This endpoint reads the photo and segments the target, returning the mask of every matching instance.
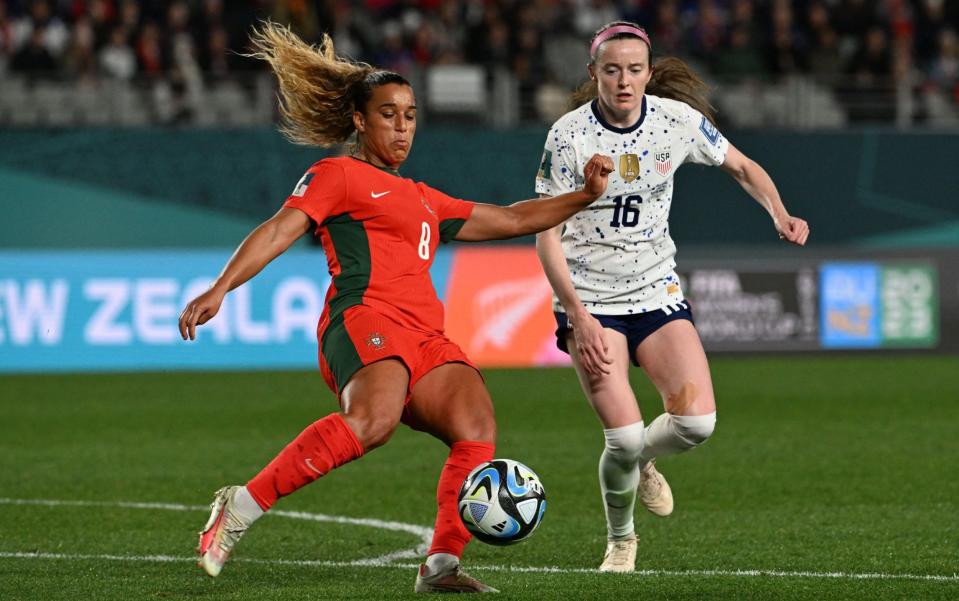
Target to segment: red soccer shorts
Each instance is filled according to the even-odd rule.
[[[458,346],[442,334],[427,333],[403,327],[388,317],[366,306],[355,305],[331,320],[325,327],[318,331],[320,370],[327,385],[338,396],[354,374],[362,367],[387,358],[394,358],[403,362],[410,373],[407,400],[414,386],[423,376],[436,367],[451,362],[463,363],[477,369]]]

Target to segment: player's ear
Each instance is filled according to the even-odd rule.
[[[594,70],[595,66],[593,62],[591,62],[587,64],[587,69],[590,80],[595,82],[596,81],[596,77],[595,72]]]
[[[354,111],[353,116],[353,123],[355,128],[357,132],[361,133],[365,133],[365,117],[362,112],[358,111]]]

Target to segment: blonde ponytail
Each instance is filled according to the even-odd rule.
[[[279,83],[280,109],[282,120],[280,129],[293,143],[326,147],[345,142],[355,132],[352,117],[358,89],[375,69],[366,63],[355,63],[336,56],[331,38],[324,33],[319,45],[313,46],[306,43],[288,28],[268,20],[250,34],[254,51],[249,56],[267,61],[275,73]]]

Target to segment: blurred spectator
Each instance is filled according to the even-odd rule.
[[[12,23],[8,17],[6,0],[0,0],[0,77],[6,71],[8,58],[13,54],[14,44],[14,28]]]
[[[725,15],[716,0],[699,0],[698,9],[695,13],[695,20],[693,26],[688,30],[686,51],[704,62],[709,63],[714,59],[722,44],[726,21]]]
[[[100,70],[105,76],[115,79],[124,80],[131,80],[136,72],[136,57],[132,49],[127,43],[127,31],[121,27],[116,27],[112,32],[109,43],[100,51],[98,59]]]
[[[807,46],[801,32],[795,24],[793,18],[792,8],[788,0],[774,0],[771,13],[771,30],[766,52],[766,58],[769,71],[776,76],[782,76],[804,72],[808,70],[808,63]]]
[[[48,78],[57,75],[58,67],[56,61],[45,43],[45,32],[42,25],[32,28],[28,42],[14,54],[10,64],[10,70],[34,78]]]
[[[88,84],[93,81],[97,74],[97,55],[95,49],[95,38],[93,29],[88,18],[82,17],[74,23],[69,49],[65,58],[65,71],[71,77]]]
[[[384,69],[391,70],[403,74],[408,74],[411,70],[414,60],[412,53],[403,41],[401,25],[395,21],[388,21],[382,25],[383,45],[380,51],[374,56],[374,64]]]
[[[611,0],[575,0],[574,28],[578,34],[588,39],[601,27],[607,23],[621,19],[620,13]]]
[[[893,71],[892,55],[887,33],[880,25],[874,25],[867,32],[865,41],[859,48],[847,67],[847,73],[852,77],[842,90],[846,98],[850,120],[854,122],[873,122],[891,121],[895,116]]]
[[[959,103],[959,40],[955,31],[950,29],[943,29],[939,36],[939,53],[932,61],[929,80],[942,91],[950,96],[954,102]]]
[[[113,6],[108,0],[90,0],[88,6],[89,16],[95,39],[95,49],[99,50],[108,43],[110,34],[115,17]]]
[[[168,60],[164,53],[161,41],[161,32],[159,26],[153,22],[147,22],[142,29],[136,45],[136,54],[140,73],[151,79],[156,79],[164,74],[168,64]]]
[[[35,31],[40,31],[39,43],[43,45],[49,55],[55,60],[61,56],[69,40],[69,33],[61,18],[51,11],[51,7],[47,0],[34,0],[29,6],[29,14],[23,16],[15,22],[13,30],[14,45],[18,47],[22,45],[24,41],[30,39],[30,44],[36,47],[37,41],[34,35]]]
[[[676,55],[681,53],[682,39],[682,33],[677,0],[663,0],[656,5],[656,17],[652,26],[647,28],[650,32],[654,50],[654,56]]]
[[[832,85],[837,82],[842,71],[842,59],[839,46],[839,36],[832,24],[826,6],[821,2],[816,1],[809,4],[807,8],[807,24],[809,32],[809,48],[808,59],[810,73],[819,81]]]
[[[758,40],[753,39],[753,30],[747,24],[738,24],[730,34],[728,46],[720,51],[715,63],[715,70],[717,74],[729,80],[738,82],[745,80],[765,80],[765,71],[760,52]]]
[[[949,27],[944,0],[918,0],[915,7],[916,13],[916,52],[918,60],[923,64],[927,64],[934,59],[938,51],[941,32]]]

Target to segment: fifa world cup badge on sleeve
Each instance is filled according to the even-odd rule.
[[[699,128],[711,145],[716,145],[720,137],[720,134],[716,127],[703,115]]]

